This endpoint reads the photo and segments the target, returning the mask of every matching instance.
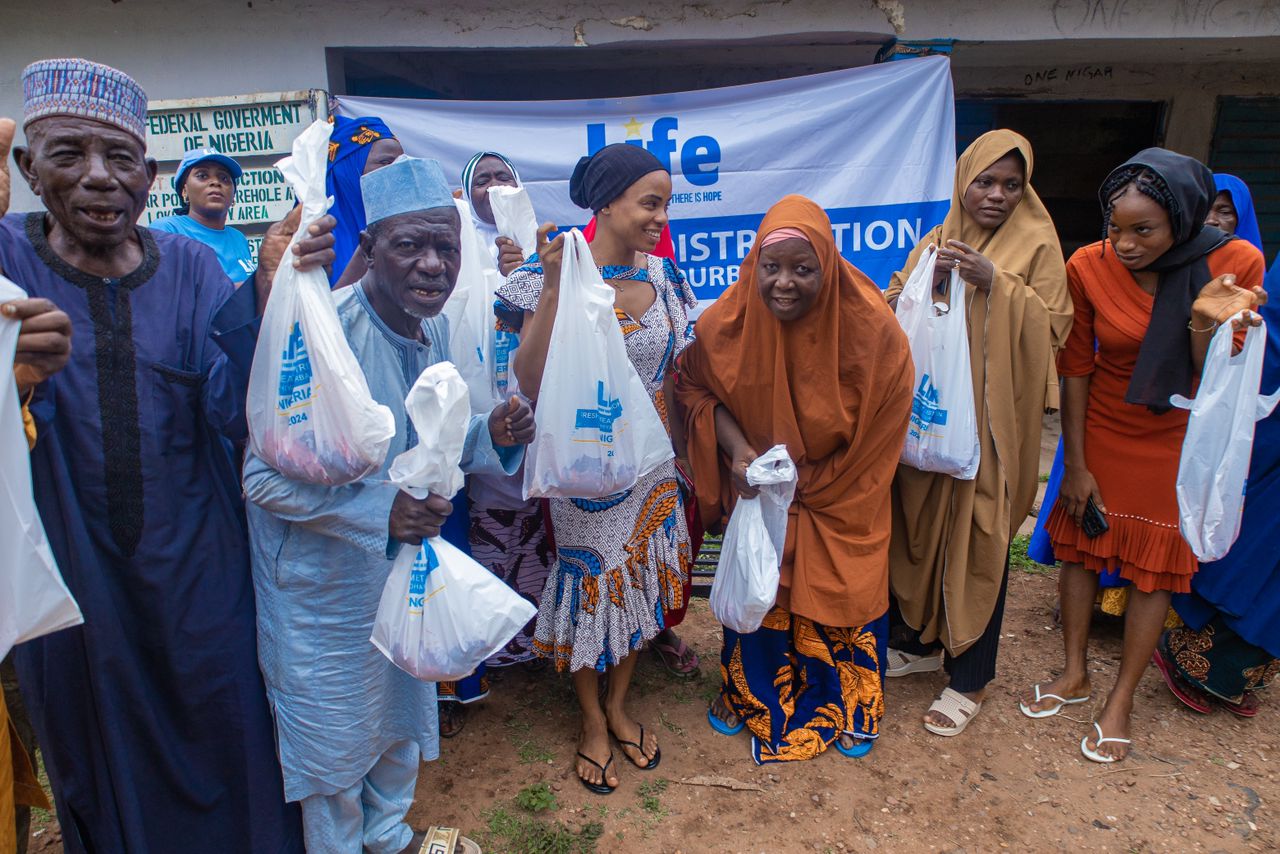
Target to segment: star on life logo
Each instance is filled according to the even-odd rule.
[[[290,425],[298,424],[309,420],[305,410],[310,404],[312,393],[312,370],[305,342],[298,322],[295,321],[281,356],[280,380],[278,390],[278,408],[282,414],[287,414]]]
[[[720,144],[715,137],[708,135],[694,135],[681,140],[679,136],[679,119],[674,116],[662,116],[653,120],[646,134],[645,123],[634,117],[620,125],[624,134],[621,139],[610,139],[605,123],[593,123],[586,125],[587,155],[591,155],[612,142],[623,142],[644,148],[654,155],[671,172],[681,174],[689,184],[698,187],[707,187],[717,183],[722,154]]]
[[[930,425],[945,426],[947,422],[947,410],[939,407],[939,395],[930,375],[925,372],[913,398],[910,428],[911,435],[918,438],[924,433],[929,431]]]

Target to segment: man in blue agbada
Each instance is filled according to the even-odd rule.
[[[15,162],[48,211],[8,215],[0,223],[0,268],[30,294],[10,310],[21,314],[54,305],[71,317],[72,352],[66,368],[25,388],[39,436],[30,456],[36,501],[58,565],[84,616],[84,624],[21,645],[15,650],[21,688],[37,732],[67,852],[299,852],[303,845],[298,810],[284,800],[269,711],[258,666],[246,528],[229,443],[246,435],[244,402],[259,313],[292,229],[275,226],[264,241],[259,272],[237,292],[207,245],[136,226],[157,170],[145,153],[146,93],[117,69],[77,59],[37,61],[23,72],[25,147],[15,148]],[[299,266],[331,261],[332,235],[301,241]]]
[[[412,801],[420,762],[438,756],[436,689],[397,669],[369,642],[381,595],[399,548],[438,534],[451,508],[448,495],[416,500],[388,481],[388,470],[395,457],[419,441],[403,405],[407,393],[424,368],[449,358],[448,324],[440,313],[456,283],[460,265],[460,218],[438,162],[407,157],[361,178],[368,226],[359,239],[369,270],[357,284],[338,292],[335,302],[344,333],[366,376],[373,397],[396,413],[396,435],[381,471],[358,482],[335,488],[292,481],[252,455],[246,462],[244,481],[252,546],[261,661],[275,718],[287,799],[301,802],[308,851],[416,852],[421,841],[403,820]],[[489,413],[472,416],[462,461],[463,471],[514,474],[533,435],[533,416],[528,404],[514,397]]]

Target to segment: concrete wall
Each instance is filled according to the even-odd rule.
[[[155,100],[327,87],[326,47],[527,47],[584,45],[602,49],[610,44],[759,38],[796,33],[856,33],[913,39],[948,38],[960,40],[954,60],[958,93],[1000,93],[1018,97],[1147,97],[1171,100],[1170,142],[1193,154],[1207,152],[1206,123],[1215,95],[1226,92],[1280,93],[1275,61],[1280,53],[1280,0],[811,0],[726,0],[719,2],[576,0],[537,4],[480,0],[458,3],[435,0],[361,0],[357,3],[328,0],[240,0],[236,2],[149,0],[42,0],[38,3],[3,0],[8,12],[0,39],[0,115],[21,115],[20,72],[26,63],[43,57],[78,55],[115,65],[135,76]],[[1089,63],[1111,65],[1111,76],[1037,77],[1035,71]],[[18,186],[13,209],[31,208],[35,201]],[[1185,44],[1182,56],[1170,47]]]

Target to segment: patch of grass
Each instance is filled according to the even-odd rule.
[[[547,783],[543,782],[525,787],[518,792],[515,799],[516,803],[525,810],[535,813],[558,809],[557,799]]]
[[[666,810],[661,803],[660,796],[668,789],[669,781],[665,778],[659,778],[655,780],[642,783],[639,788],[642,809],[654,816],[660,817],[666,815]]]
[[[1049,479],[1049,473],[1042,473],[1038,475],[1038,483],[1047,483]]]
[[[515,744],[520,762],[524,764],[542,764],[554,761],[555,756],[550,750],[541,744],[531,739],[519,739]]]
[[[1026,535],[1016,535],[1010,545],[1010,567],[1032,574],[1044,575],[1052,572],[1054,568],[1037,562],[1030,558],[1027,552],[1029,544],[1030,537]]]
[[[659,719],[661,724],[670,732],[677,735],[684,736],[685,732],[684,728],[668,718],[666,712],[660,712]]]
[[[593,854],[597,849],[597,843],[605,830],[600,822],[588,822],[575,829],[560,821],[546,820],[529,815],[515,814],[500,806],[483,813],[487,828],[477,836],[484,850],[509,854]]]

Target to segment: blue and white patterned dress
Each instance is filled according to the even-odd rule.
[[[553,659],[558,670],[604,669],[637,650],[664,629],[664,612],[682,607],[684,583],[691,571],[692,559],[684,506],[673,461],[667,461],[622,493],[600,499],[550,499],[550,512],[557,556],[542,595],[533,643],[537,653]],[[663,382],[678,355],[690,342],[687,311],[697,303],[682,274],[670,260],[649,256],[646,268],[599,268],[605,279],[648,281],[657,292],[654,302],[638,320],[617,310],[628,354],[670,432]],[[517,333],[525,311],[535,311],[543,284],[542,266],[536,255],[511,274],[498,292],[500,321]]]

